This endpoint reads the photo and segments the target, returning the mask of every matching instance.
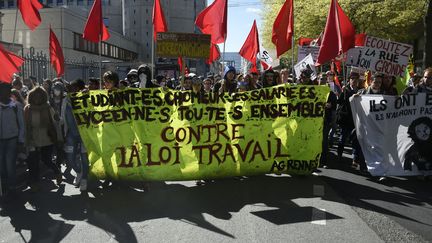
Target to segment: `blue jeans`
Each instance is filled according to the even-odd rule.
[[[89,169],[89,165],[88,156],[82,141],[80,137],[78,136],[67,135],[66,138],[64,149],[66,155],[66,159],[69,166],[77,173],[82,173],[82,177],[83,179],[87,179]],[[77,160],[77,153],[80,157],[80,164]]]
[[[5,139],[0,139],[0,172],[2,183],[5,182],[5,184],[2,184],[2,188],[8,188],[13,190],[16,186],[16,165],[17,149],[18,141],[16,137],[15,138]]]

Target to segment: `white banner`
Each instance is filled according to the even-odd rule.
[[[359,47],[353,48],[348,51],[346,65],[384,73],[393,76],[403,76],[406,67],[410,57],[413,52],[413,47],[410,45],[386,40],[370,36],[366,36],[365,47]]]
[[[369,172],[374,176],[399,176],[432,175],[432,94],[428,94],[422,93],[417,95],[393,96],[371,95],[364,95],[351,98],[351,106],[356,127],[357,136],[363,152]]]
[[[300,77],[300,71],[303,69],[309,69],[312,71],[311,80],[316,79],[317,74],[316,71],[314,63],[315,63],[312,57],[312,54],[310,54],[296,64],[294,67],[297,79],[301,78]]]
[[[312,54],[312,56],[314,63],[316,62],[319,52],[319,46],[298,46],[298,56],[297,61],[302,60],[308,56],[310,54]]]

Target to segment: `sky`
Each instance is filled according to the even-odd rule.
[[[239,52],[251,29],[254,19],[256,19],[259,31],[261,28],[261,16],[263,5],[261,4],[261,0],[228,0],[228,30],[226,43],[225,50],[227,52]],[[223,44],[220,45],[220,50],[223,51]],[[209,5],[215,0],[208,0]]]

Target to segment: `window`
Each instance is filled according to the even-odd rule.
[[[4,6],[4,1],[2,0],[0,0],[0,9],[3,9],[5,5]]]
[[[134,8],[134,13],[135,15],[136,11]]]
[[[149,24],[149,22],[150,21],[146,20],[146,24]]]
[[[53,0],[47,0],[47,5],[52,6],[53,4]]]
[[[119,47],[108,43],[102,42],[102,51],[101,55],[104,56],[112,58],[119,59],[125,61],[131,61],[136,59],[138,55],[136,53]],[[99,49],[99,47],[97,43],[93,43],[83,39],[82,34],[76,33],[74,33],[74,50],[76,50],[90,53],[98,55],[99,53],[98,47]]]
[[[148,13],[148,9],[146,9],[146,13]]]
[[[77,5],[82,6],[83,4],[83,0],[77,0]]]
[[[136,36],[136,32],[134,32],[134,36]]]
[[[88,4],[86,5],[92,6],[94,1],[95,0],[88,0]]]
[[[8,3],[8,8],[13,8],[14,6],[14,1],[12,0],[13,1],[9,0]]]
[[[133,23],[134,23],[135,26],[136,22],[135,19]]]
[[[146,35],[149,36],[149,32],[146,32]]]
[[[63,5],[64,1],[63,3],[63,0],[57,0],[57,5]]]
[[[74,1],[75,0],[67,0],[68,4],[68,5],[72,5]]]

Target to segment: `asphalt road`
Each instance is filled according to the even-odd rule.
[[[59,187],[55,186],[52,180],[44,180],[43,190],[37,193],[23,191],[15,201],[1,202],[0,219],[0,242],[231,242],[235,241],[242,242],[432,242],[432,181],[421,181],[414,178],[389,178],[380,184],[374,178],[362,176],[348,167],[348,160],[343,164],[330,164],[330,168],[311,176],[301,177],[270,175],[253,177],[218,180],[197,187],[193,181],[185,182],[154,182],[150,184],[150,191],[146,192],[138,189],[140,185],[116,184],[108,188],[95,187],[88,193],[80,194],[78,189],[67,183]]]

